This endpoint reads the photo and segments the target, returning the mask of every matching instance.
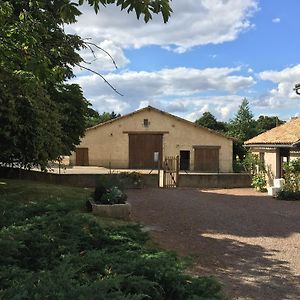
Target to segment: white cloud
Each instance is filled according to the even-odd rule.
[[[109,82],[117,88],[119,92],[123,93],[125,97],[120,97],[115,93],[96,75],[87,75],[79,76],[71,81],[80,84],[83,89],[85,97],[89,100],[98,111],[113,110],[119,113],[126,113],[145,106],[150,105],[169,111],[190,119],[194,117],[191,113],[194,112],[198,116],[206,107],[217,114],[222,119],[227,118],[232,112],[231,106],[239,99],[238,105],[242,96],[235,96],[238,91],[243,91],[255,84],[254,78],[235,74],[240,71],[240,68],[208,68],[204,69],[186,68],[176,68],[174,69],[165,69],[155,72],[145,72],[125,71],[117,74],[113,73],[109,73],[106,78]],[[215,93],[223,94],[226,96],[208,96]],[[230,102],[231,107],[226,109]],[[224,101],[229,103],[225,105]]]
[[[236,112],[242,100],[242,97],[238,95],[228,95],[226,96],[199,96],[182,98],[174,99],[171,101],[160,101],[159,106],[163,109],[169,112],[182,116],[190,121],[194,121],[200,117],[201,117],[204,112],[210,112],[219,120],[227,120],[231,118]]]
[[[202,1],[188,0],[183,1],[175,0],[171,4],[174,12],[168,24],[163,24],[160,16],[154,16],[153,20],[147,24],[137,20],[134,14],[129,16],[124,12],[110,5],[102,9],[97,16],[90,7],[83,7],[83,13],[78,22],[66,27],[68,31],[75,32],[83,37],[90,37],[97,43],[108,40],[123,48],[130,47],[134,47],[138,48],[147,45],[158,45],[166,48],[170,45],[174,45],[173,50],[180,53],[194,46],[209,44],[218,44],[229,41],[235,40],[241,32],[247,30],[253,26],[250,20],[253,13],[258,9],[257,0],[200,0]]]
[[[270,70],[259,73],[259,77],[263,80],[267,80],[272,82],[277,86],[268,92],[260,97],[256,102],[256,105],[261,106],[269,106],[270,108],[287,107],[292,107],[297,110],[300,110],[300,98],[293,89],[295,85],[300,79],[300,64],[295,66],[284,69],[280,71]]]
[[[278,18],[273,18],[272,21],[274,23],[280,23],[281,21],[281,19],[277,17]]]
[[[126,58],[122,48],[113,42],[108,40],[104,40],[104,41],[98,44],[94,45],[90,44],[90,48],[86,48],[85,50],[82,50],[80,54],[86,63],[82,63],[83,66],[90,68],[98,72],[108,71],[112,71],[116,69],[112,59],[114,60],[118,68],[125,67],[130,61]],[[73,69],[77,75],[84,71],[77,68]],[[91,41],[86,41],[89,42]]]

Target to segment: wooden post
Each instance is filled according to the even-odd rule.
[[[158,159],[157,161],[158,165],[157,167],[158,171],[158,187],[160,187],[160,155],[158,152]]]
[[[180,186],[179,185],[179,157],[177,154],[176,159],[176,187]]]
[[[164,162],[163,164],[163,185],[164,189],[166,186],[166,172]]]

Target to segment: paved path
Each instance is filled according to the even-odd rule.
[[[174,250],[183,255],[190,255],[196,263],[189,271],[198,275],[215,275],[224,285],[224,292],[230,299],[262,299],[267,300],[300,299],[300,202],[290,202],[276,200],[263,194],[257,193],[250,189],[210,190],[184,189],[158,189],[132,190],[128,191],[129,201],[132,205],[132,215],[134,220],[146,225],[155,241],[164,248]]]

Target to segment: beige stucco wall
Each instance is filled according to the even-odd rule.
[[[275,177],[276,171],[276,149],[260,149],[262,150],[256,149],[252,149],[251,151],[253,155],[258,155],[258,158],[261,152],[264,153],[264,157],[265,165],[267,173],[267,186],[273,186],[273,181]]]
[[[292,151],[290,154],[290,160],[300,159],[300,150],[298,151]]]
[[[82,139],[81,144],[77,147],[87,147],[89,150],[89,164],[95,166],[103,166],[108,167],[111,161],[111,168],[128,168],[129,160],[129,136],[123,131],[128,131],[132,132],[136,131],[153,132],[170,132],[163,135],[163,156],[174,156],[179,155],[180,150],[189,150],[191,153],[190,157],[191,161],[191,170],[193,170],[194,162],[194,152],[193,145],[220,146],[220,172],[232,172],[232,141],[220,135],[215,134],[205,129],[194,126],[194,125],[165,114],[158,111],[146,109],[129,116],[86,131],[86,135]],[[150,125],[146,129],[142,123],[144,119],[149,119]],[[75,164],[75,156],[73,152],[70,158],[70,163]]]

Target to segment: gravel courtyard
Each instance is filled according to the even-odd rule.
[[[194,274],[201,275],[215,275],[224,285],[225,294],[230,299],[268,299],[272,300],[293,299],[300,299],[300,202],[279,201],[260,193],[256,193],[251,189],[221,189],[203,190],[182,188],[178,189],[157,189],[148,188],[140,190],[128,190],[128,199],[132,206],[132,219],[146,226],[154,240],[163,248],[174,250],[181,255],[192,256],[194,264],[189,271]]]

